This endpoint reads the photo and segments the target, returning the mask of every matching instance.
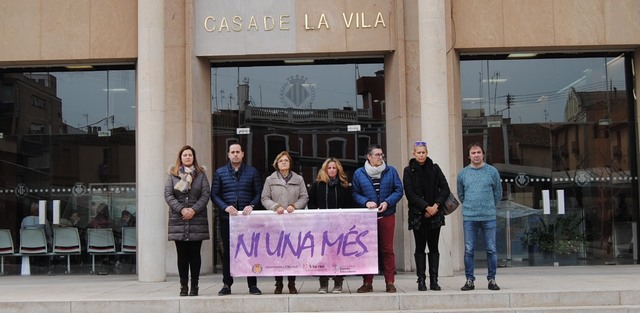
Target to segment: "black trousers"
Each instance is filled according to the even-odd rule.
[[[222,259],[223,279],[223,283],[230,287],[233,285],[234,280],[230,273],[230,243],[229,232],[230,234],[229,219],[227,218],[221,217],[219,221],[220,233],[223,244]],[[247,281],[248,287],[257,286],[257,277],[247,277]]]
[[[440,231],[441,227],[431,228],[427,223],[423,222],[417,230],[413,228],[413,233],[416,245],[415,252],[417,254],[421,253],[425,253],[425,246],[426,248],[428,245],[429,253],[439,253],[438,246]]]
[[[189,277],[189,269],[191,272],[191,283],[197,285],[199,278],[201,266],[201,251],[202,241],[175,241],[177,256],[177,262],[180,280],[181,284],[187,284]]]

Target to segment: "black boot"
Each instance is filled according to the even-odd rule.
[[[425,276],[426,264],[426,254],[424,253],[418,253],[414,254],[416,264],[416,268],[418,288],[419,291],[426,291],[427,289],[425,281],[426,275]]]
[[[191,289],[189,295],[190,296],[198,296],[199,287],[198,286],[198,280],[196,279],[192,279],[191,282]]]
[[[429,253],[428,256],[429,269],[430,285],[430,289],[436,291],[442,290],[438,283],[439,260],[439,253]]]
[[[180,280],[180,291],[179,295],[182,296],[187,296],[189,292],[189,290],[188,286],[187,281]]]

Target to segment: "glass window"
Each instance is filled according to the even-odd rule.
[[[637,236],[630,231],[636,227],[638,219],[638,201],[635,123],[635,101],[632,91],[632,55],[628,53],[603,53],[579,55],[542,54],[528,59],[514,59],[506,55],[461,57],[461,80],[463,127],[463,141],[465,146],[472,142],[480,142],[486,150],[486,161],[499,169],[503,180],[504,196],[498,211],[499,222],[498,245],[501,260],[508,265],[571,264],[590,264],[631,263],[637,253],[631,242],[637,242]]]
[[[78,228],[81,240],[86,251],[86,229],[92,227],[112,227],[116,242],[120,242],[121,217],[126,210],[134,217],[127,222],[132,225],[136,215],[135,164],[135,109],[136,105],[135,72],[132,67],[123,69],[103,69],[87,71],[41,71],[28,69],[0,71],[0,84],[2,88],[0,107],[0,213],[4,218],[0,222],[0,228],[10,229],[15,242],[15,248],[19,248],[19,232],[23,219],[33,215],[41,215],[41,208],[49,227],[73,226]],[[54,257],[31,263],[32,274],[65,273],[66,259]],[[72,273],[88,273],[91,269],[91,258],[84,254],[72,257]],[[106,256],[100,261],[105,267],[98,267],[113,273],[120,273],[115,264],[126,259]],[[20,274],[20,258],[5,263],[5,273]],[[106,223],[99,222],[99,212],[104,210]],[[131,273],[127,267],[122,273]]]
[[[214,64],[212,68],[213,159],[215,168],[226,163],[226,148],[230,138],[236,138],[245,148],[245,161],[258,169],[264,179],[273,171],[272,162],[276,155],[282,151],[288,151],[294,160],[292,168],[305,178],[305,182],[310,183],[315,179],[316,171],[328,156],[339,158],[349,174],[362,164],[362,155],[371,138],[384,138],[384,74],[382,60],[345,60],[337,65],[326,61],[316,60],[316,64],[309,65],[263,64]],[[349,132],[346,126],[356,124],[362,125],[360,132]],[[236,134],[236,128],[250,128],[250,134]]]

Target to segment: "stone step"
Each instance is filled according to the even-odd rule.
[[[192,313],[233,312],[474,312],[631,312],[640,313],[640,267],[636,265],[624,266],[594,266],[586,267],[508,268],[499,270],[498,283],[502,289],[498,291],[487,290],[486,280],[476,279],[476,290],[463,292],[460,288],[464,282],[464,275],[460,273],[438,279],[443,291],[418,291],[414,273],[399,273],[396,278],[397,293],[391,294],[384,292],[383,277],[376,276],[373,284],[374,292],[363,294],[355,293],[361,282],[361,277],[345,277],[343,294],[317,294],[319,283],[317,277],[298,277],[296,285],[301,292],[296,295],[273,295],[274,281],[272,277],[260,277],[257,284],[264,294],[258,296],[250,295],[244,278],[236,278],[230,296],[216,296],[222,285],[220,275],[204,275],[200,280],[200,297],[179,297],[178,292],[178,279],[174,276],[167,277],[167,281],[147,283],[137,281],[135,275],[67,275],[22,277],[9,275],[0,277],[0,313],[9,312],[93,313],[112,312]]]

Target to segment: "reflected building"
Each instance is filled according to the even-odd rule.
[[[92,202],[106,202],[112,207],[111,214],[113,218],[119,217],[121,211],[128,209],[135,215],[135,165],[128,161],[135,153],[135,142],[134,131],[122,127],[112,128],[101,137],[101,127],[87,125],[84,130],[65,124],[62,107],[64,102],[58,96],[57,77],[49,73],[0,73],[0,84],[2,88],[0,103],[0,132],[3,138],[0,142],[0,191],[0,214],[6,217],[0,223],[0,228],[10,229],[16,241],[21,218],[28,215],[31,203],[41,200],[47,200],[47,220],[53,221],[52,200],[60,200],[60,216],[65,217],[76,211],[81,219],[77,226],[83,227],[93,217]],[[114,190],[113,186],[124,187],[123,191]]]
[[[526,230],[536,225],[540,217],[551,223],[564,214],[579,216],[582,220],[580,232],[587,238],[588,243],[581,252],[580,257],[588,262],[592,260],[616,260],[620,262],[632,262],[631,238],[635,237],[635,221],[638,217],[632,215],[628,208],[638,206],[637,200],[629,197],[629,193],[638,186],[629,156],[629,145],[632,128],[628,120],[629,106],[626,92],[614,89],[610,91],[578,91],[571,87],[566,94],[564,120],[554,123],[513,124],[511,118],[504,118],[502,114],[485,116],[483,110],[473,109],[463,111],[463,129],[465,146],[473,142],[480,142],[486,149],[486,160],[500,171],[504,186],[504,198],[535,210],[528,212],[535,217],[522,220],[512,219],[507,222],[508,228],[499,229],[498,237],[502,239],[502,251],[508,251],[503,260],[514,260],[523,252],[516,248],[520,245],[519,239]],[[556,195],[551,194],[550,199],[544,199],[543,191],[562,191],[563,207],[559,207]],[[549,213],[543,213],[544,201],[549,201]],[[512,232],[509,236],[504,232]],[[520,255],[524,260],[528,257]]]
[[[273,170],[272,163],[276,155],[282,151],[288,151],[294,160],[293,167],[296,172],[302,175],[308,184],[314,181],[318,170],[326,158],[333,157],[340,159],[346,172],[350,175],[363,164],[366,148],[371,144],[385,145],[384,82],[384,74],[380,71],[376,76],[359,78],[355,81],[358,96],[362,98],[363,108],[346,107],[334,109],[315,109],[272,107],[268,106],[258,107],[240,95],[238,99],[238,110],[222,110],[212,113],[212,122],[214,168],[221,166],[225,163],[214,163],[226,160],[226,149],[231,143],[240,142],[245,150],[245,161],[258,169],[264,180]],[[249,84],[238,85],[238,95],[248,94]],[[250,134],[237,134],[237,128],[249,128]],[[360,131],[347,131],[350,125],[360,125]]]

